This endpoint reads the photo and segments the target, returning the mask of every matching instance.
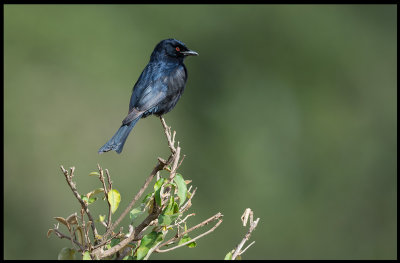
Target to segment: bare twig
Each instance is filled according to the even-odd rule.
[[[220,219],[223,215],[221,213],[217,213],[217,214],[204,221],[193,227],[176,236],[173,237],[167,241],[163,242],[164,243],[159,244],[155,250],[157,252],[165,252],[170,250],[172,249],[160,250],[160,248],[168,244],[170,244],[178,240],[188,233],[191,232],[196,229],[204,226],[213,221],[218,219],[222,222],[222,219]],[[218,222],[212,229],[212,231],[210,231],[211,229],[210,230],[206,232],[208,234],[215,230],[215,228],[219,226],[220,222]],[[199,238],[203,236],[205,235],[201,235]],[[193,238],[191,241],[193,242]],[[187,242],[190,243],[192,242]]]
[[[174,247],[162,250],[158,249],[157,248],[157,252],[161,253],[170,251],[178,248],[189,244],[202,237],[209,234],[215,230],[222,222],[224,220],[220,219],[211,229],[195,237],[188,241]]]
[[[177,167],[178,169],[180,167],[182,163],[186,156],[187,155],[183,155],[183,156]]]
[[[245,242],[249,240],[252,232],[253,232],[256,227],[258,223],[260,218],[257,218],[254,222],[253,219],[253,211],[249,208],[247,208],[241,218],[242,220],[243,225],[246,226],[249,216],[250,218],[250,226],[248,232],[235,249],[235,250],[232,255],[232,260],[236,259],[236,257],[244,253],[249,247],[255,243],[254,241],[243,250],[242,249],[243,245],[244,247]]]
[[[195,213],[191,213],[193,214],[188,214],[186,217],[181,220],[179,218],[179,222],[177,222],[177,225],[179,225],[185,222],[186,222],[187,219],[192,216],[195,216]]]
[[[255,243],[255,241],[252,242],[244,249],[240,252],[240,255],[244,253],[247,249]]]
[[[107,231],[108,231],[112,224],[111,218],[112,216],[112,210],[111,205],[109,201],[108,194],[111,189],[112,185],[111,184],[109,175],[107,169],[107,173],[108,179],[109,187],[107,187],[104,179],[103,170],[100,166],[101,165],[97,164],[99,172],[99,179],[101,182],[103,186],[105,198],[106,198],[108,206],[108,218],[106,226]],[[102,223],[104,223],[103,221]]]
[[[88,236],[89,229],[87,228],[86,223],[84,219],[84,213],[85,213],[83,208],[81,208],[81,223],[83,231],[84,237],[84,239],[85,243],[89,245],[90,248],[91,245],[90,240]],[[89,222],[91,222],[90,220]]]
[[[178,165],[178,161],[179,162],[181,148],[178,146],[176,149],[175,153],[172,155],[174,155],[173,160],[174,160],[172,166],[170,174],[169,181],[172,181],[175,176]]]
[[[175,153],[176,151],[176,149],[174,145],[175,143],[175,136],[176,132],[174,131],[172,135],[171,132],[171,127],[167,126],[167,125],[163,117],[161,116],[159,117],[164,128],[164,132],[166,136],[168,141],[168,145],[172,153]]]
[[[67,236],[59,231],[58,229],[54,228],[53,230],[57,236],[61,239],[65,238],[66,239],[70,240],[71,241],[80,248],[81,251],[85,251],[85,247],[81,244],[74,238],[73,240],[72,238]]]
[[[104,242],[93,247],[93,249],[96,249],[105,245],[106,245],[111,242],[111,240],[121,234],[122,230],[122,227],[121,227],[119,232],[118,233],[114,233],[109,239]]]
[[[90,221],[94,222],[93,218],[88,208],[88,205],[82,200],[81,196],[78,192],[77,190],[74,182],[72,182],[72,178],[74,174],[75,167],[71,167],[70,169],[70,173],[68,173],[68,171],[64,169],[64,168],[61,164],[61,169],[65,177],[67,182],[71,189],[74,195],[77,199],[86,213]],[[96,228],[94,224],[92,223],[91,225],[93,233],[94,239],[95,240],[97,239],[98,233]]]
[[[191,201],[196,192],[197,188],[198,187],[196,187],[191,194],[187,202],[180,208],[180,212],[182,213],[186,211],[190,208],[191,204]]]
[[[105,170],[107,177],[109,188],[110,189],[112,189],[112,183],[108,169],[105,169]]]

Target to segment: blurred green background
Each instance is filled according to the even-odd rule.
[[[54,216],[66,217],[79,208],[58,166],[76,167],[76,181],[80,192],[85,193],[100,186],[98,179],[88,176],[99,164],[110,171],[116,189],[122,194],[121,207],[125,207],[153,168],[157,157],[167,157],[169,152],[160,122],[155,116],[141,120],[130,135],[121,156],[114,152],[98,155],[97,150],[114,134],[127,112],[132,87],[147,63],[154,46],[162,39],[176,37],[201,55],[186,59],[189,76],[185,93],[175,109],[164,117],[175,130],[186,157],[180,172],[198,188],[191,211],[197,213],[187,221],[191,226],[219,212],[224,213],[224,222],[215,232],[199,240],[196,248],[181,248],[170,253],[154,254],[152,259],[221,259],[240,242],[247,230],[241,224],[240,217],[246,207],[252,208],[261,221],[251,239],[257,242],[244,254],[243,259],[397,259],[397,98],[397,11],[395,5],[319,5],[92,5],[4,5],[4,258],[9,259],[56,259],[61,248],[70,245],[69,241],[45,234],[55,224]],[[94,214],[104,212],[106,206],[100,201],[91,207]]]

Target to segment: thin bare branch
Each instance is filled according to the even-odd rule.
[[[187,202],[180,208],[180,212],[182,213],[186,211],[190,208],[191,204],[191,201],[195,194],[197,189],[197,187],[196,187],[191,194]]]
[[[254,241],[250,243],[246,248],[241,251],[239,255],[241,255],[251,246],[256,242]]]
[[[204,221],[193,227],[185,231],[178,235],[173,237],[167,241],[162,243],[157,246],[156,252],[161,252],[159,249],[162,247],[175,241],[178,240],[186,234],[198,228],[202,227],[215,220],[219,219],[223,216],[221,213],[217,213],[217,214]]]
[[[108,169],[105,169],[105,170],[107,177],[109,188],[109,190],[112,189],[112,183],[110,175]]]
[[[106,226],[106,230],[108,231],[112,224],[112,209],[111,205],[109,201],[108,194],[111,189],[110,179],[109,177],[108,170],[107,172],[109,187],[107,187],[104,179],[104,175],[103,169],[99,166],[101,165],[97,164],[98,165],[99,175],[99,179],[101,182],[103,186],[105,198],[106,198],[108,206],[108,218]],[[104,224],[105,224],[105,222],[101,222]]]
[[[170,251],[187,245],[204,236],[209,234],[215,230],[222,222],[224,220],[220,219],[211,229],[195,237],[188,241],[174,247],[162,250],[158,249],[157,249],[156,253],[157,252],[161,253]]]
[[[76,245],[78,246],[81,251],[84,251],[85,249],[86,248],[75,239],[71,239],[73,238],[67,236],[59,231],[58,229],[54,228],[53,230],[57,236],[61,239],[65,238],[66,239],[70,240],[71,241]]]
[[[237,256],[243,254],[245,250],[247,250],[254,242],[252,243],[247,247],[243,250],[242,249],[243,245],[244,247],[245,242],[249,240],[252,232],[253,232],[256,227],[258,223],[260,218],[257,218],[254,222],[253,219],[253,211],[249,208],[247,208],[241,218],[244,226],[246,226],[249,216],[250,218],[250,226],[248,231],[245,236],[238,245],[235,249],[234,253],[232,255],[232,260],[236,259]]]
[[[183,162],[184,158],[185,160],[186,155],[183,155],[183,156],[177,167],[177,169],[180,167]]]
[[[74,195],[77,199],[86,213],[90,221],[94,222],[93,218],[88,208],[88,205],[82,200],[81,196],[78,192],[76,188],[76,186],[74,182],[72,182],[73,173],[75,169],[75,167],[71,167],[71,172],[69,173],[61,164],[61,169],[65,177],[67,182],[71,189]],[[91,225],[93,233],[94,239],[95,241],[98,234],[97,230],[94,224],[92,223]]]
[[[179,225],[185,222],[186,222],[187,219],[192,216],[195,216],[195,213],[191,213],[193,214],[188,214],[186,217],[181,220],[179,218],[179,222],[177,222],[177,225]]]
[[[170,174],[169,181],[172,181],[175,176],[178,165],[178,161],[179,162],[181,148],[178,146],[176,149],[175,154],[174,152],[174,157],[173,161],[174,159],[172,166]]]
[[[159,117],[164,128],[164,132],[166,136],[168,141],[168,145],[173,155],[176,151],[176,149],[174,145],[175,143],[175,136],[176,132],[174,131],[172,135],[171,132],[171,127],[167,126],[167,125],[163,117],[161,116]]]

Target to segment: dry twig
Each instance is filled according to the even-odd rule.
[[[88,208],[88,205],[82,200],[81,196],[78,192],[76,188],[76,185],[73,181],[72,183],[72,178],[74,175],[75,166],[70,168],[70,174],[61,164],[61,170],[62,170],[67,182],[71,189],[74,195],[77,199],[86,213],[88,217],[91,222],[94,222],[93,218]],[[92,223],[91,225],[93,233],[94,239],[95,240],[96,240],[98,233],[96,228],[94,224]]]
[[[242,220],[243,226],[246,226],[249,216],[250,218],[250,226],[248,232],[235,249],[232,255],[232,260],[236,259],[237,257],[238,256],[243,254],[249,247],[255,243],[255,241],[249,244],[246,248],[242,250],[243,245],[244,247],[245,242],[249,240],[252,232],[253,232],[256,227],[258,223],[260,218],[257,218],[254,222],[253,217],[253,211],[249,208],[247,208],[241,218]]]
[[[167,241],[164,242],[160,244],[156,247],[155,251],[160,253],[169,251],[188,244],[212,232],[222,223],[222,219],[221,219],[223,215],[221,213],[217,213],[217,214],[204,221],[180,234],[173,237]],[[168,249],[162,250],[159,249],[162,247],[171,244],[175,242],[181,238],[186,234],[191,232],[194,230],[204,226],[217,219],[219,219],[215,226],[208,231],[194,238],[189,241],[174,247]]]
[[[104,179],[103,170],[98,163],[99,177],[99,178],[103,186],[105,197],[106,198],[109,210],[108,213],[108,220],[106,226],[107,231],[111,228],[112,222],[111,224],[112,210],[111,205],[109,201],[108,194],[110,190],[111,192],[112,187],[112,183],[111,183],[109,174],[107,169],[106,171],[108,179],[108,184],[109,186],[107,187]]]

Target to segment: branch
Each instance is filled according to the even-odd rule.
[[[186,245],[187,245],[204,236],[207,235],[212,232],[221,224],[223,220],[221,218],[211,229],[197,236],[186,242],[171,248],[163,250],[158,249],[155,251],[161,253],[170,251]]]
[[[69,240],[73,242],[79,247],[82,252],[85,251],[85,247],[81,246],[83,245],[81,244],[75,239],[73,239],[60,232],[58,229],[54,228],[55,229],[52,229],[59,238],[62,239],[64,238]]]
[[[190,208],[191,204],[191,201],[196,192],[197,188],[198,187],[196,187],[191,194],[188,201],[180,208],[180,212],[182,213],[186,211]]]
[[[167,126],[167,125],[163,117],[161,116],[159,117],[164,128],[164,132],[166,136],[168,141],[168,145],[173,155],[176,151],[176,149],[174,145],[175,143],[175,138],[176,132],[174,131],[172,135],[171,132],[171,127]]]
[[[236,257],[244,253],[249,247],[255,243],[255,241],[254,241],[243,250],[242,249],[243,245],[244,247],[245,242],[249,240],[252,232],[253,232],[256,227],[258,223],[260,218],[257,218],[254,222],[253,219],[253,211],[249,208],[247,208],[241,218],[244,226],[246,226],[249,216],[250,218],[250,227],[246,235],[245,236],[235,249],[235,250],[232,255],[232,260],[236,259]]]
[[[208,234],[215,230],[215,228],[219,226],[222,221],[222,219],[220,219],[223,215],[221,213],[217,213],[217,214],[204,221],[182,233],[174,237],[173,237],[167,241],[162,243],[156,247],[155,251],[160,253],[169,251],[178,247],[188,244],[199,238]],[[196,229],[204,226],[213,221],[219,219],[219,222],[217,222],[215,226],[208,231],[198,236],[194,239],[191,239],[190,242],[186,242],[182,245],[182,244],[175,247],[163,250],[160,250],[160,248],[168,244],[170,244],[178,240],[188,233],[191,232]]]
[[[109,210],[108,213],[108,220],[106,226],[106,232],[108,231],[112,224],[111,220],[112,214],[112,210],[111,205],[109,201],[108,194],[111,189],[112,189],[112,185],[108,171],[107,169],[106,172],[108,179],[108,183],[109,187],[107,187],[105,182],[103,174],[103,169],[99,166],[101,165],[97,164],[99,172],[99,178],[103,186],[105,197],[106,198]]]
[[[91,225],[93,233],[94,239],[95,241],[97,238],[98,232],[93,222],[95,222],[88,208],[88,206],[82,199],[80,194],[78,193],[74,182],[72,182],[72,177],[74,176],[73,172],[74,174],[75,167],[71,167],[70,170],[70,174],[68,174],[68,171],[64,169],[64,168],[61,164],[61,169],[65,177],[67,182],[71,189],[74,195],[77,199],[86,213],[89,219],[92,223]]]
[[[161,213],[161,209],[159,207],[155,207],[152,213],[140,224],[136,227],[134,233],[127,238],[123,240],[119,243],[110,249],[103,252],[100,247],[97,249],[93,251],[93,256],[94,254],[96,258],[101,259],[112,255],[123,248],[136,238],[153,220],[157,219],[160,213]]]

